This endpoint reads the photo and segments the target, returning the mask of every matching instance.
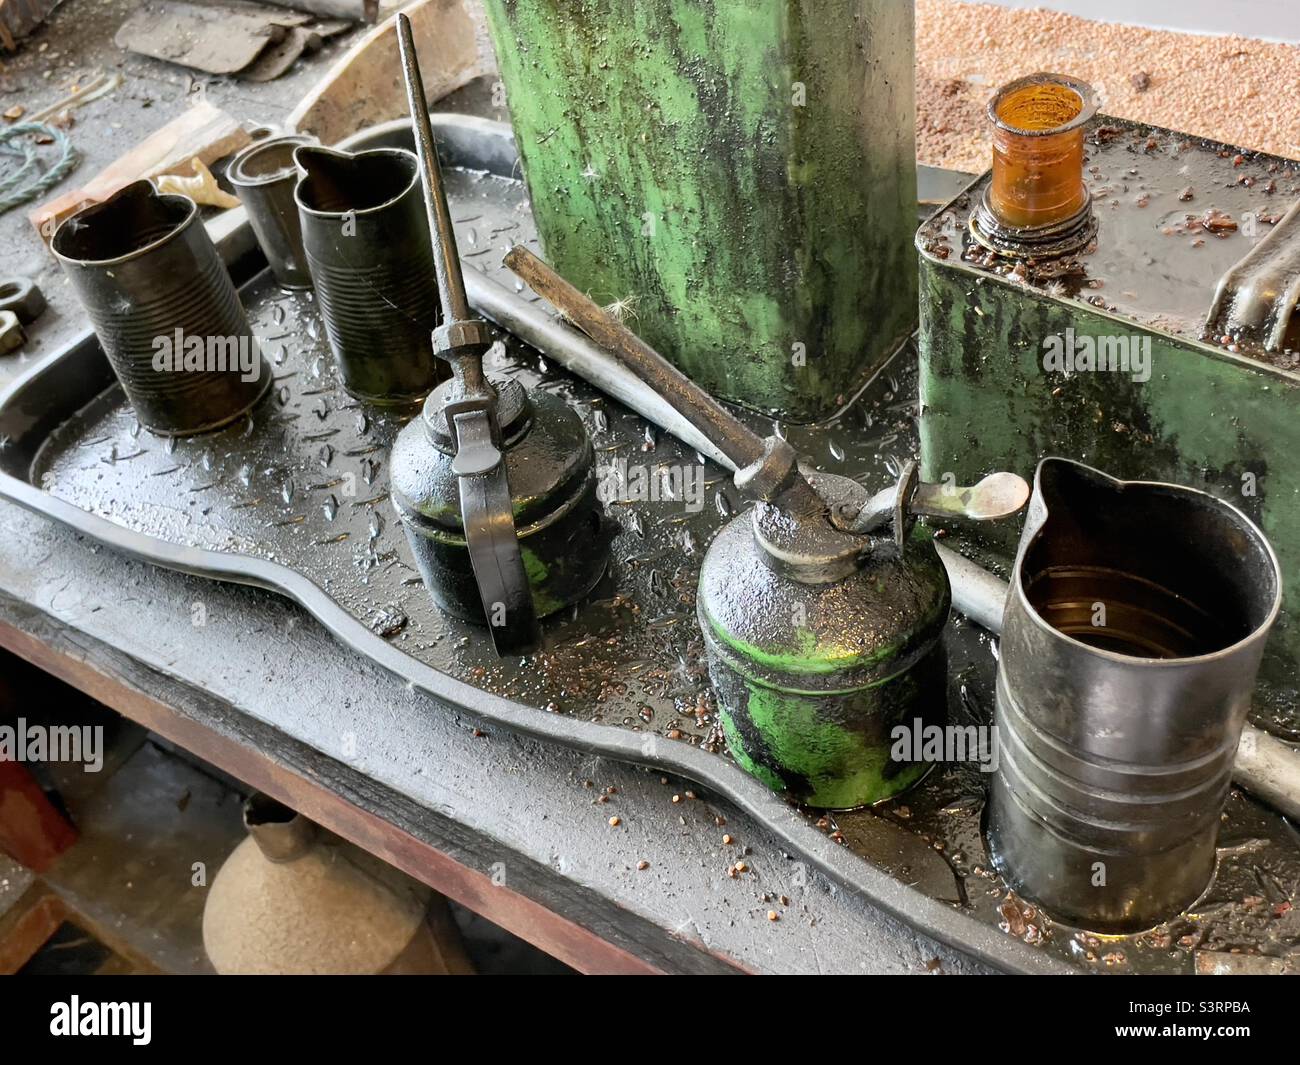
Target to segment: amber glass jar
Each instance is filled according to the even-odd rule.
[[[988,114],[994,126],[992,179],[988,203],[1000,224],[1015,229],[1037,228],[1059,224],[1082,212],[1088,203],[1088,193],[1083,180],[1084,126],[1096,113],[1095,95],[1088,84],[1062,75],[1037,73],[1003,86],[989,103]]]

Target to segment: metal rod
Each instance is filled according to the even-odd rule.
[[[661,397],[683,418],[714,442],[736,468],[747,467],[764,456],[764,441],[608,312],[601,308],[525,247],[517,245],[505,256],[505,265],[563,314],[569,320]]]
[[[539,351],[550,361],[557,363],[590,383],[604,393],[634,410],[710,460],[734,470],[729,460],[713,442],[638,378],[585,335],[554,316],[542,301],[531,302],[477,269],[469,266],[464,273],[469,301],[476,312]]]
[[[952,588],[953,608],[993,634],[1000,634],[1004,607],[1009,590],[1009,584],[959,553],[936,541],[935,547],[947,571]]]
[[[470,309],[429,115],[409,18],[400,12],[397,16],[397,32],[409,109],[411,116],[434,254],[436,276],[445,323],[469,320]]]
[[[1235,782],[1260,799],[1286,815],[1294,821],[1300,824],[1300,750],[1260,729],[1246,724],[1234,762],[1232,775]]]

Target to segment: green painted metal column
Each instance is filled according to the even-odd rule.
[[[913,4],[901,0],[486,0],[487,12],[545,256],[563,275],[601,304],[619,303],[637,333],[716,396],[806,422],[828,415],[892,352],[913,327],[916,314]]]

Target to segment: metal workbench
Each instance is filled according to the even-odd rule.
[[[44,519],[0,502],[0,644],[213,764],[288,804],[583,971],[979,972],[983,966],[921,936],[782,852],[776,840],[741,812],[677,779],[458,720],[335,640],[301,609],[270,592],[196,579],[126,559]],[[43,68],[73,63],[122,69],[124,86],[81,112],[72,137],[85,157],[77,176],[83,180],[184,106],[193,85],[179,69],[119,53],[110,41],[126,10],[123,4],[90,7],[73,1],[59,10],[45,32],[60,53],[57,62],[41,59],[36,40],[6,72],[28,106],[41,107],[60,93]],[[19,209],[0,217],[0,241],[12,267],[37,276],[51,301],[23,354],[0,365],[0,385],[59,347],[81,324],[75,302]],[[209,83],[207,97],[241,115],[265,121],[279,119],[346,41],[273,83]],[[780,922],[769,922],[766,896],[791,899]],[[726,869],[743,855],[751,873],[732,879]],[[205,625],[193,626],[195,602],[204,604]]]

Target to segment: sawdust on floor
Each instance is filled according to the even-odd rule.
[[[1291,158],[1300,158],[1300,47],[1237,36],[1201,36],[1093,21],[1046,10],[1016,10],[955,0],[916,0],[918,158],[925,163],[979,173],[990,165],[990,142],[984,108],[996,87],[1025,74],[1044,70],[1074,75],[1090,82],[1099,94],[1104,112]]]

